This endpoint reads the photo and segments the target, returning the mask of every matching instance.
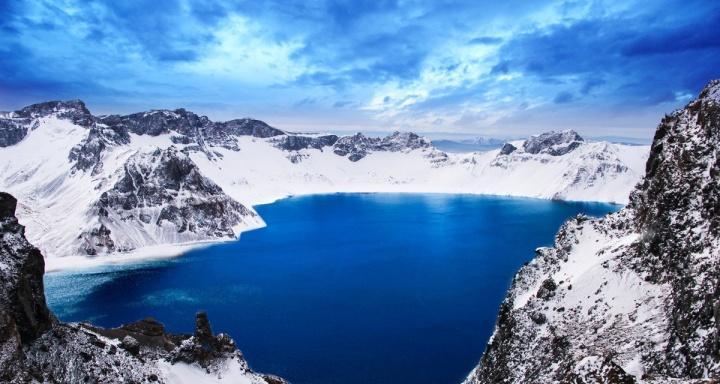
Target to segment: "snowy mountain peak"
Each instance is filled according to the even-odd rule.
[[[241,118],[215,124],[221,129],[224,129],[230,133],[241,136],[249,136],[261,138],[266,138],[284,135],[287,134],[283,131],[273,127],[262,121],[249,118]]]
[[[643,180],[631,193],[629,206],[598,220],[581,217],[569,220],[559,229],[553,248],[540,248],[536,257],[518,272],[500,309],[495,331],[479,364],[466,380],[467,384],[516,383],[669,383],[712,382],[720,373],[720,318],[718,282],[720,278],[720,161],[720,106],[715,97],[720,82],[712,81],[696,100],[662,120],[656,131]],[[586,143],[582,148],[598,144]]]
[[[5,113],[0,114],[0,147],[5,147],[16,144],[25,138],[29,131],[37,127],[38,123],[38,119],[51,118],[66,119],[77,125],[84,127],[89,127],[94,124],[95,119],[87,109],[82,101],[78,100],[72,100],[68,101],[52,101],[34,104],[13,112]]]
[[[75,100],[59,101],[51,101],[35,104],[25,107],[20,110],[15,112],[15,116],[23,118],[33,118],[44,117],[55,114],[62,118],[66,118],[70,119],[77,124],[87,126],[92,123],[93,117],[83,101],[76,99]]]
[[[430,140],[424,137],[422,137],[413,132],[403,132],[395,131],[395,132],[381,140],[381,146],[387,150],[395,150],[414,149],[430,147],[432,145]]]
[[[698,99],[703,99],[707,100],[708,99],[712,100],[716,102],[720,102],[720,79],[716,79],[709,82],[701,92]]]
[[[558,132],[552,131],[533,136],[526,140],[523,145],[523,149],[527,152],[532,154],[545,153],[555,156],[561,156],[573,150],[582,144],[584,140],[578,133],[573,130],[566,130]]]
[[[97,225],[81,234],[80,251],[90,255],[118,250],[127,251],[143,245],[171,242],[185,242],[216,238],[236,238],[235,227],[255,223],[256,214],[224,193],[218,185],[203,175],[190,157],[171,145],[165,150],[157,149],[151,153],[139,153],[132,156],[124,166],[124,173],[111,189],[104,192],[96,204]],[[136,238],[132,234],[149,231],[152,235],[145,238]]]
[[[426,148],[432,148],[431,141],[412,132],[401,132],[397,131],[383,138],[368,137],[360,133],[350,136],[340,137],[335,143],[333,147],[334,153],[340,156],[347,156],[349,160],[354,162],[358,161],[374,151],[386,151],[393,152]]]
[[[183,109],[95,117],[90,125],[75,124],[73,117],[56,113],[46,118],[24,119],[0,115],[0,186],[28,202],[18,215],[28,223],[28,236],[57,266],[66,263],[61,256],[82,257],[89,255],[128,253],[149,246],[231,239],[243,231],[264,224],[250,206],[294,194],[345,192],[430,192],[495,194],[560,199],[624,202],[631,187],[637,182],[648,148],[589,142],[568,153],[567,147],[582,142],[573,132],[545,134],[529,139],[528,149],[539,153],[528,152],[520,143],[512,153],[499,155],[498,150],[465,154],[449,154],[436,149],[429,140],[413,132],[394,132],[384,137],[370,137],[360,133],[350,136],[299,134],[282,131],[263,122],[249,118],[217,122]],[[51,103],[35,111],[67,109]],[[78,104],[74,110],[84,113]]]
[[[101,123],[116,130],[125,130],[135,134],[141,135],[146,134],[151,136],[155,136],[173,131],[187,135],[194,135],[200,129],[210,124],[210,120],[206,116],[201,116],[183,109],[177,109],[175,110],[153,110],[146,112],[141,112],[128,115],[112,115],[104,116],[99,119]]]

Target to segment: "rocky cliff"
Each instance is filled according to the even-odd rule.
[[[164,150],[158,149],[148,154],[141,153],[133,156],[125,163],[122,175],[112,188],[102,193],[93,210],[98,224],[81,235],[80,251],[92,255],[120,250],[130,250],[139,244],[170,242],[187,242],[218,238],[233,238],[237,235],[234,228],[256,217],[256,213],[226,195],[220,187],[201,173],[196,165],[189,157],[173,145]],[[140,241],[127,234],[148,233],[148,238]]]
[[[252,372],[231,338],[225,334],[213,335],[205,313],[197,313],[194,335],[178,335],[165,332],[163,325],[150,318],[113,329],[105,329],[86,324],[68,324],[57,321],[46,305],[43,287],[44,262],[42,254],[25,239],[23,226],[19,224],[15,215],[17,200],[7,193],[0,193],[0,381],[4,383],[73,383],[160,382],[171,383],[189,369],[201,377],[200,383],[218,382],[222,378],[232,382],[279,384],[285,382],[279,378]]]
[[[662,120],[654,138],[643,181],[631,193],[629,206],[618,212],[600,219],[576,218],[565,223],[557,234],[554,248],[539,248],[536,257],[518,272],[501,307],[494,333],[478,366],[466,380],[467,384],[492,383],[620,383],[715,382],[720,376],[720,280],[720,80],[709,83],[696,100]]]

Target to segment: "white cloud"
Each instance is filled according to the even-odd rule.
[[[260,25],[252,22],[238,14],[227,18],[213,34],[216,42],[207,47],[208,51],[200,55],[200,59],[196,61],[178,64],[177,69],[198,75],[204,75],[238,81],[246,85],[265,86],[273,85],[290,81],[309,70],[307,65],[292,58],[292,53],[304,46],[304,42],[297,40],[279,42],[266,38]]]

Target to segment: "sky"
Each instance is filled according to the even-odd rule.
[[[517,137],[549,130],[574,129],[585,135],[650,138],[661,117],[691,100],[711,78],[720,78],[720,2],[712,0],[596,1],[442,1],[287,1],[138,0],[116,1],[32,1],[0,0],[0,110],[14,110],[39,101],[81,98],[94,114],[129,113],[143,110],[182,107],[217,120],[252,116],[285,130],[334,132],[410,130],[423,133],[507,137]]]

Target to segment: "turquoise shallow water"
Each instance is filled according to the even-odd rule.
[[[269,227],[243,234],[240,241],[218,244],[174,259],[89,270],[48,274],[45,279],[49,305],[63,321],[91,321],[103,326],[114,326],[152,315],[174,332],[192,332],[196,310],[208,311],[214,331],[231,333],[255,370],[281,375],[296,384],[415,383],[459,383],[477,362],[492,331],[498,308],[515,271],[533,256],[535,247],[551,244],[561,222],[579,213],[597,216],[619,209],[615,205],[460,195],[388,194],[340,194],[296,197],[257,207]]]

